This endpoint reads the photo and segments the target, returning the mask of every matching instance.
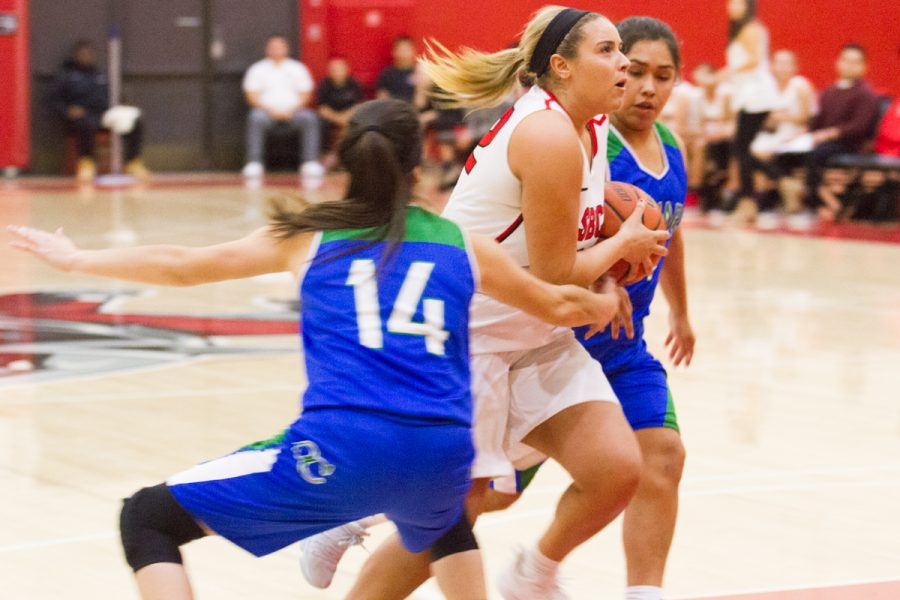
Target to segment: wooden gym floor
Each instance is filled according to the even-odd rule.
[[[689,290],[698,344],[694,365],[670,373],[688,456],[679,526],[668,569],[667,590],[671,599],[711,598],[856,600],[900,598],[900,244],[703,228],[695,217],[687,223]],[[120,498],[188,466],[273,434],[295,417],[302,380],[291,313],[294,290],[289,277],[275,276],[187,289],[165,289],[57,273],[1,245],[0,258],[0,599],[21,600],[137,598],[115,536]],[[272,178],[265,189],[247,190],[233,177],[162,179],[150,187],[121,191],[80,189],[63,180],[10,183],[0,189],[0,226],[16,222],[50,229],[61,225],[83,246],[168,242],[198,245],[235,238],[263,223],[266,197],[294,189],[294,177]],[[185,553],[199,599],[341,599],[367,555],[364,549],[350,549],[331,590],[317,592],[301,581],[296,547],[258,561],[217,538],[192,544]],[[558,467],[548,466],[516,507],[478,522],[492,582],[517,545],[532,543],[547,522],[567,479]],[[622,598],[624,564],[618,522],[577,551],[563,566],[568,588],[575,599]],[[661,299],[647,325],[650,348],[661,352],[666,332],[666,309]],[[897,230],[848,228],[849,236],[900,241]],[[413,596],[421,600],[439,597],[430,585]],[[391,528],[383,525],[367,544],[372,548]],[[331,180],[320,195],[333,194],[339,185]]]

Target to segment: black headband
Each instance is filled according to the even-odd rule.
[[[568,34],[579,21],[590,12],[571,8],[566,8],[554,17],[541,36],[532,55],[529,68],[537,77],[542,76],[549,68],[551,56],[556,53],[560,45]]]

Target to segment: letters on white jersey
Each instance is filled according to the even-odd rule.
[[[553,110],[568,116],[551,93],[535,86],[516,102],[482,139],[471,155],[443,214],[467,230],[497,239],[519,265],[525,267],[529,264],[521,204],[521,183],[511,171],[508,161],[509,142],[516,127],[528,116],[541,110]],[[473,304],[472,325],[474,334],[473,345],[475,351],[505,351],[539,346],[554,328],[516,310],[493,301],[479,294]],[[593,157],[583,151],[583,171],[579,213],[578,250],[598,244],[603,221],[604,187],[608,171],[607,156],[607,141],[609,125],[606,115],[600,115],[588,123]],[[494,339],[493,343],[485,343],[484,335]]]

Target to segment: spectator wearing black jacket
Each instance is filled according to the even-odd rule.
[[[354,109],[363,99],[363,90],[359,81],[351,76],[349,63],[345,57],[333,57],[328,61],[326,77],[319,83],[317,90],[317,98],[318,112],[323,124],[323,149],[328,150],[339,137],[348,123]]]
[[[382,71],[376,83],[376,97],[381,98],[393,98],[413,103],[416,90],[416,66],[417,54],[415,45],[411,38],[402,36],[395,39],[392,44],[392,54],[393,64]]]
[[[64,63],[55,83],[52,101],[54,110],[65,121],[68,131],[76,137],[79,158],[77,176],[80,181],[91,181],[96,174],[95,141],[97,131],[104,128],[102,123],[103,115],[109,109],[107,80],[96,64],[96,53],[90,41],[79,41],[74,46],[71,57]],[[142,125],[139,117],[130,132],[123,137],[127,173],[146,178],[148,173],[141,160]]]

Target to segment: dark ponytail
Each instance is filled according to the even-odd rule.
[[[744,15],[739,19],[729,21],[729,42],[734,40],[748,24],[752,22],[756,19],[757,11],[757,4],[756,0],[745,0],[746,4],[746,10]]]
[[[303,232],[354,229],[373,230],[374,240],[360,247],[368,247],[380,241],[388,241],[387,256],[403,240],[405,233],[406,207],[412,199],[412,183],[410,175],[421,159],[421,137],[418,118],[412,106],[402,101],[385,99],[366,102],[357,109],[339,146],[339,158],[351,176],[346,196],[340,200],[307,205],[301,212],[292,211],[283,200],[273,203],[270,229],[276,237],[284,239]]]

